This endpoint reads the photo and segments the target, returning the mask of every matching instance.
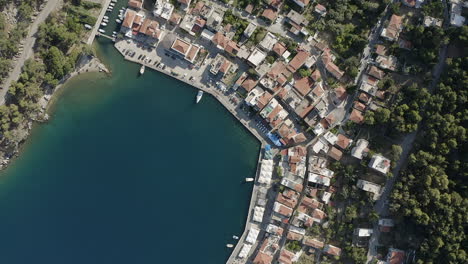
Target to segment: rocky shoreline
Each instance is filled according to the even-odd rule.
[[[25,143],[33,127],[34,122],[42,123],[48,121],[49,117],[47,110],[55,93],[62,88],[67,81],[76,76],[85,73],[98,72],[111,73],[108,69],[97,57],[86,55],[80,59],[75,68],[75,70],[63,78],[56,87],[47,88],[43,97],[39,101],[40,110],[35,117],[25,121],[14,131],[17,141],[9,141],[5,139],[0,145],[0,170],[6,169],[14,158],[19,156],[21,146]]]

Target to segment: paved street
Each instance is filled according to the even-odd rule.
[[[19,59],[14,63],[13,68],[9,75],[4,81],[1,86],[0,95],[0,105],[3,105],[7,99],[5,97],[12,82],[17,80],[21,74],[21,70],[26,60],[30,58],[33,54],[33,48],[37,37],[36,34],[38,30],[39,25],[44,22],[51,12],[55,10],[60,6],[61,0],[48,0],[46,4],[42,10],[38,15],[31,25],[28,32],[26,37],[23,51],[20,55]]]

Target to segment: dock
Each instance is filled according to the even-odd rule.
[[[102,8],[94,26],[88,39],[86,42],[86,44],[91,45],[93,42],[97,34],[101,34],[98,31],[99,27],[100,29],[100,24],[103,18],[104,17],[108,7],[111,2],[111,0],[103,0],[101,9]]]

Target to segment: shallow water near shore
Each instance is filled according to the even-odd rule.
[[[125,62],[109,42],[99,44],[100,55],[113,71],[112,77],[80,75],[66,84],[54,106],[50,122],[36,127],[17,160],[0,175],[0,262],[9,264],[30,263],[64,264],[175,263],[220,264],[226,261],[231,251],[225,247],[225,243],[233,243],[232,234],[240,235],[244,228],[252,186],[242,182],[245,178],[254,176],[260,145],[254,137],[212,97],[205,95],[199,105],[195,103],[196,90],[167,76],[148,69],[143,76],[137,77],[139,65]]]

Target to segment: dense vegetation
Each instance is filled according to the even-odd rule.
[[[8,140],[16,140],[14,130],[26,120],[34,118],[40,109],[38,102],[43,95],[46,89],[55,87],[60,80],[72,71],[81,53],[91,53],[89,47],[77,45],[83,33],[83,24],[87,22],[87,16],[81,16],[77,10],[84,10],[84,2],[79,6],[67,3],[61,12],[50,15],[46,22],[40,25],[37,35],[38,36],[35,49],[35,59],[31,59],[26,61],[19,79],[9,87],[7,101],[5,105],[0,106],[0,129],[4,137]]]
[[[338,0],[334,1],[326,1],[324,4],[328,10],[324,20],[316,23],[310,23],[310,29],[319,31],[324,30],[331,33],[332,41],[331,41],[333,50],[340,56],[343,61],[343,65],[348,73],[353,77],[357,75],[357,67],[359,63],[358,55],[364,48],[367,42],[367,36],[372,26],[376,24],[377,20],[385,7],[387,1],[347,0]]]
[[[15,55],[17,55],[19,51],[19,43],[27,35],[27,29],[31,21],[31,17],[34,11],[34,9],[44,2],[44,0],[27,0],[19,2],[11,0],[0,0],[0,10],[3,10],[9,4],[14,3],[17,9],[16,22],[14,25],[7,23],[5,15],[0,12],[0,83],[7,77],[11,67],[11,62]]]
[[[468,150],[466,130],[467,125],[468,85],[468,61],[466,57],[461,59],[448,59],[448,68],[439,85],[434,95],[428,98],[425,116],[424,128],[420,137],[420,141],[413,154],[409,156],[408,165],[405,171],[401,173],[401,180],[396,184],[392,197],[392,210],[395,215],[403,216],[402,221],[414,224],[417,228],[417,234],[419,239],[417,255],[418,263],[466,263],[468,259],[466,250],[467,240],[466,236],[468,217],[467,213],[468,207],[467,185],[468,175]]]

